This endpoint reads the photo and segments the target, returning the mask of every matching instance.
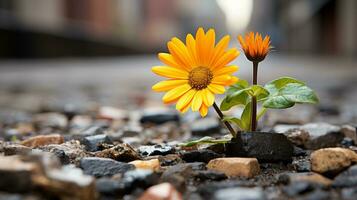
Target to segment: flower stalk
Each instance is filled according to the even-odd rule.
[[[252,96],[252,103],[251,114],[251,131],[256,131],[258,125],[257,120],[257,101],[256,96]],[[258,63],[260,62],[254,61],[253,62],[253,85],[257,85],[258,69]]]
[[[232,136],[236,138],[237,136],[240,140],[240,137],[241,139],[240,132],[236,133],[231,125],[228,121],[224,121],[224,123],[225,125],[232,135]],[[224,120],[224,116],[223,114],[215,102],[214,101],[213,106],[218,115],[221,119],[222,120]]]

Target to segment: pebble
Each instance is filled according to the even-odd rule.
[[[251,178],[259,174],[260,173],[260,169],[258,161],[256,158],[217,158],[212,160],[207,164],[207,168],[210,169],[219,171],[224,173],[229,177],[235,177],[239,176],[240,177]]]
[[[36,126],[41,127],[47,127],[63,129],[67,127],[68,123],[67,117],[64,115],[60,113],[57,113],[52,112],[48,113],[40,113],[33,116],[33,121]]]
[[[333,187],[341,188],[346,187],[357,187],[357,165],[354,165],[352,166],[343,172],[336,176],[332,184]]]
[[[201,149],[199,150],[195,150],[182,152],[180,153],[182,160],[184,160],[186,162],[203,162],[207,163],[211,160],[217,158],[225,156],[208,149]]]
[[[148,170],[158,171],[160,168],[160,164],[159,159],[153,159],[149,160],[136,160],[128,163],[133,165],[138,169],[150,169]]]
[[[162,183],[151,187],[147,189],[144,193],[138,200],[183,200],[182,196],[175,188],[172,184],[168,183]]]
[[[354,127],[350,125],[345,125],[341,126],[341,131],[344,135],[344,136],[353,140],[354,144],[357,144],[357,138],[356,127]]]
[[[95,153],[96,157],[110,158],[115,160],[124,162],[128,162],[140,159],[141,157],[138,152],[135,151],[129,144],[123,143],[122,144],[118,144],[114,146]]]
[[[311,171],[311,164],[309,160],[305,158],[301,159],[295,159],[292,163],[292,165],[297,172],[307,172]]]
[[[341,194],[342,198],[345,200],[355,200],[357,195],[357,188],[355,187],[353,188],[348,188],[342,189]]]
[[[191,134],[195,136],[205,136],[221,134],[220,133],[221,126],[217,118],[207,117],[205,118],[201,118],[192,122],[190,125]]]
[[[112,159],[107,158],[89,157],[85,157],[87,158],[82,158],[80,161],[80,168],[82,168],[85,174],[95,176],[95,177],[112,176],[116,174],[122,174],[130,170],[131,170],[135,169],[134,165],[129,164],[122,162],[116,161]]]
[[[315,151],[311,154],[311,163],[312,171],[314,171],[320,173],[330,173],[334,174],[339,172],[348,167],[353,163],[357,163],[357,154],[353,151],[348,149],[336,147],[337,148],[328,148],[322,149]]]
[[[4,145],[3,147],[3,151],[5,156],[16,155],[25,155],[32,151],[32,149],[28,147],[18,144],[10,144],[8,145]]]
[[[64,138],[62,135],[56,134],[53,134],[49,135],[40,135],[29,138],[21,142],[22,145],[25,146],[32,148],[35,148],[52,144],[60,144],[64,143]]]
[[[303,172],[301,173],[286,173],[280,174],[278,178],[278,182],[285,184],[294,184],[298,182],[308,182],[323,186],[328,187],[332,184],[332,181],[330,179],[323,176],[317,173],[311,172]]]
[[[111,144],[112,142],[108,136],[104,134],[98,134],[100,135],[95,135],[84,137],[82,141],[81,139],[81,144],[83,144],[84,145],[86,150],[92,152],[99,151],[100,149],[99,147],[101,143]]]
[[[228,178],[227,177],[223,172],[221,172],[214,170],[197,170],[199,171],[195,171],[195,173],[194,177],[200,181],[204,181],[208,180],[213,181],[220,181]]]
[[[138,152],[143,156],[147,156],[162,155],[166,155],[175,153],[175,149],[171,146],[163,144],[164,145],[157,144],[159,145],[154,145],[150,146],[146,145],[143,145],[138,148]]]
[[[214,200],[261,200],[265,199],[265,196],[263,192],[263,189],[259,187],[248,188],[244,187],[236,187],[234,188],[228,188],[220,189],[214,193]]]
[[[151,108],[153,109],[149,109],[145,110],[143,114],[140,119],[140,122],[143,124],[151,123],[152,124],[162,124],[168,122],[179,122],[180,120],[180,118],[177,112],[165,109],[161,109]]]

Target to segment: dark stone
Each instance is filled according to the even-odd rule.
[[[346,148],[349,148],[350,146],[354,146],[355,144],[353,139],[348,137],[347,137],[343,138],[343,140],[341,141],[341,145]]]
[[[262,188],[258,187],[249,188],[247,187],[235,187],[233,188],[226,188],[217,190],[214,194],[213,200],[262,200],[266,199]]]
[[[345,171],[341,173],[337,176],[335,178],[332,184],[332,186],[337,188],[350,187],[357,187],[357,165],[353,165]]]
[[[145,146],[140,146],[138,149],[138,151],[141,155],[146,156],[162,155],[166,155],[175,153],[175,149],[171,146],[167,145],[159,145],[147,146],[143,145]]]
[[[121,179],[109,178],[106,177],[98,179],[96,183],[96,187],[98,192],[103,195],[116,196],[120,196],[131,193],[134,190],[140,188],[144,189],[153,185],[157,184],[159,179],[158,174],[154,173],[150,170],[142,170],[136,169],[138,170],[133,170],[126,173],[124,175]]]
[[[315,190],[314,191],[307,194],[300,198],[298,199],[305,200],[324,200],[331,199],[329,193],[323,190],[319,189]]]
[[[176,154],[167,154],[169,155],[162,156],[158,156],[158,158],[160,162],[160,166],[171,166],[176,165],[183,162],[182,161],[182,160],[180,156]]]
[[[128,144],[124,143],[125,144],[118,144],[108,149],[105,149],[99,152],[94,153],[97,157],[110,158],[115,160],[124,162],[128,162],[140,159],[140,155]]]
[[[311,171],[311,164],[309,160],[307,159],[297,159],[292,162],[292,164],[294,168],[297,172],[307,172]]]
[[[99,151],[100,144],[104,143],[111,144],[112,142],[107,135],[103,134],[99,134],[101,135],[96,135],[88,136],[82,139],[80,143],[84,145],[86,150],[92,152]]]
[[[140,123],[144,124],[148,123],[153,124],[158,124],[156,125],[162,124],[168,122],[178,122],[180,121],[180,117],[179,116],[176,112],[164,111],[154,111],[152,112],[145,112],[140,119]]]
[[[308,156],[310,152],[299,147],[294,146],[294,156]]]
[[[5,145],[3,148],[3,151],[5,156],[16,155],[23,155],[27,154],[32,151],[32,149],[28,147],[18,144],[13,144],[9,145]]]
[[[70,159],[69,157],[64,150],[58,149],[53,149],[52,153],[58,158],[63,165],[71,164],[70,163]]]
[[[243,143],[243,150],[237,141],[237,138],[233,138],[230,142],[226,144],[226,155],[229,157],[253,157],[257,158],[261,162],[291,162],[294,151],[294,147],[285,135],[276,133],[258,132],[249,132],[241,134]]]
[[[220,132],[221,127],[219,121],[215,118],[201,118],[201,119],[194,121],[190,126],[191,131],[192,135],[197,136],[204,136],[216,134],[219,134]]]
[[[110,176],[117,174],[122,174],[130,170],[136,169],[134,165],[133,165],[122,162],[116,161],[112,159],[105,158],[91,157],[85,157],[87,158],[82,158],[80,161],[80,168],[82,168],[84,173],[90,175],[97,177]]]
[[[18,193],[29,192],[33,187],[30,171],[24,170],[13,170],[15,171],[9,170],[1,170],[0,168],[0,190],[3,191]]]
[[[298,182],[294,182],[294,184],[289,184],[291,185],[286,186],[283,188],[283,192],[290,197],[294,197],[300,195],[314,190],[314,188],[312,184],[308,182],[304,181],[300,181]]]
[[[206,149],[200,149],[202,150],[197,150],[182,152],[181,155],[182,160],[186,161],[187,162],[203,162],[208,163],[210,160],[221,157],[224,157],[224,155],[216,153],[214,151]]]
[[[102,126],[98,126],[92,125],[94,126],[91,126],[83,130],[80,134],[80,135],[85,136],[89,136],[98,135],[105,134],[105,128]]]
[[[199,180],[200,181],[204,181],[209,180],[214,181],[218,181],[222,180],[227,179],[227,177],[224,173],[212,170],[199,170],[195,172],[195,178]]]

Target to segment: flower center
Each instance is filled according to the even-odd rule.
[[[188,81],[191,87],[197,90],[200,90],[206,88],[210,83],[213,77],[213,75],[211,71],[206,67],[204,67],[200,66],[195,68],[189,73],[189,76]]]

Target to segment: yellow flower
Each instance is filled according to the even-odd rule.
[[[270,37],[266,35],[263,41],[261,34],[257,33],[254,36],[254,32],[249,32],[251,33],[246,34],[245,39],[240,35],[239,34],[238,39],[247,58],[249,60],[253,62],[259,62],[265,59],[266,56],[269,52],[271,48],[270,43]]]
[[[194,111],[199,111],[202,117],[207,116],[208,108],[213,105],[215,98],[214,94],[221,94],[225,92],[225,87],[235,83],[239,79],[231,75],[239,68],[233,65],[226,66],[240,54],[235,48],[227,50],[230,37],[225,35],[215,46],[215,32],[212,28],[205,33],[202,27],[197,30],[195,38],[189,33],[186,37],[186,44],[174,36],[168,43],[168,48],[170,53],[159,53],[158,57],[166,66],[156,66],[152,67],[152,71],[158,75],[169,78],[156,84],[151,88],[158,92],[168,92],[162,97],[163,102],[167,104],[177,102],[176,109],[184,114],[190,107]]]

